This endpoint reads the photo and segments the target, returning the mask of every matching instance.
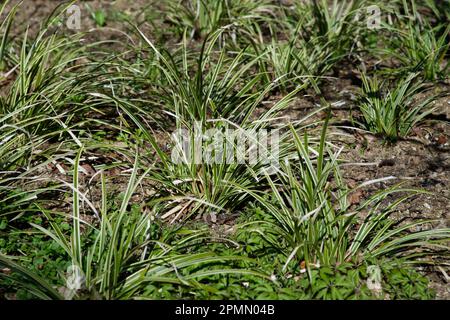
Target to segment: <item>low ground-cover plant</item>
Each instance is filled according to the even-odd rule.
[[[262,55],[260,64],[262,70],[266,70],[269,83],[275,81],[280,82],[280,88],[287,92],[293,88],[307,84],[312,84],[318,92],[317,82],[319,77],[323,75],[332,68],[336,60],[332,61],[332,55],[328,47],[313,39],[308,41],[303,38],[299,29],[301,22],[290,38],[287,42],[278,41],[272,38],[272,43],[256,45],[257,52],[266,52],[266,54]]]
[[[8,170],[30,164],[31,156],[50,141],[65,138],[73,139],[79,146],[80,143],[72,131],[75,123],[82,123],[87,120],[82,116],[90,106],[86,99],[90,88],[100,86],[100,82],[96,80],[95,66],[90,66],[86,63],[88,46],[80,46],[81,35],[61,35],[55,28],[56,21],[64,7],[51,16],[34,38],[30,39],[27,31],[19,43],[10,43],[10,49],[14,54],[12,60],[15,66],[10,75],[11,79],[6,92],[0,96],[0,155],[1,159],[0,170]],[[17,7],[7,16],[12,22],[13,14]],[[8,35],[4,33],[3,43]]]
[[[4,20],[0,25],[0,83],[5,80],[4,75],[7,71],[9,55],[9,34],[15,13],[18,7],[16,6],[6,14],[5,10],[6,6],[10,1],[5,1],[0,8],[0,16],[4,16]]]
[[[402,67],[391,71],[394,73],[421,72],[425,80],[433,81],[443,79],[448,77],[450,64],[445,59],[449,51],[450,46],[448,39],[450,28],[449,26],[440,25],[433,28],[426,24],[421,24],[416,21],[411,21],[402,28],[394,29],[390,48],[386,50],[389,55],[400,61]]]
[[[394,84],[392,90],[390,81],[382,81],[376,76],[371,78],[362,73],[363,88],[356,106],[362,115],[362,121],[356,121],[359,125],[376,134],[378,134],[387,140],[393,142],[401,138],[405,138],[413,128],[434,110],[432,103],[441,95],[429,92],[428,87],[425,83],[420,80],[419,73],[411,73]]]
[[[433,110],[432,80],[446,79],[448,71],[447,1],[375,1],[382,10],[382,22],[390,12],[389,28],[369,29],[367,6],[373,4],[364,0],[354,1],[186,1],[170,0],[162,2],[149,1],[147,9],[152,11],[151,41],[143,32],[126,33],[116,29],[120,20],[140,24],[142,16],[131,9],[122,15],[114,12],[114,4],[90,13],[98,27],[109,25],[86,35],[65,28],[63,14],[68,4],[61,5],[41,27],[31,26],[21,34],[10,36],[17,7],[1,4],[0,43],[0,299],[433,299],[425,273],[441,263],[448,265],[449,228],[433,229],[434,221],[402,220],[402,212],[389,216],[421,191],[393,186],[354,203],[339,171],[342,147],[335,146],[335,135],[327,135],[328,117],[320,134],[320,125],[328,99],[346,99],[333,105],[335,114],[347,116],[347,97],[356,103],[355,124],[392,142],[403,138]],[[354,71],[358,68],[396,78],[383,81],[362,74],[362,92],[353,100],[351,88],[360,82]],[[259,139],[264,132],[277,132],[278,143],[265,145]],[[438,138],[435,151],[445,150],[446,132]],[[117,41],[90,42],[103,36],[114,37]],[[375,61],[379,52],[392,59]],[[357,191],[368,184],[383,181],[379,179],[356,186]],[[82,157],[81,146],[85,146],[90,156]],[[402,65],[393,71],[390,62]],[[260,158],[261,146],[268,156]],[[337,70],[343,61],[347,70]],[[146,22],[138,27],[148,31]]]
[[[341,179],[337,157],[340,152],[333,152],[331,147],[325,140],[326,124],[325,124],[320,143],[314,150],[306,133],[302,138],[292,129],[293,138],[298,153],[296,158],[281,164],[281,170],[276,177],[266,176],[271,187],[272,195],[268,197],[257,191],[248,190],[271,219],[259,222],[259,224],[267,226],[260,229],[256,226],[254,231],[259,233],[274,247],[283,252],[286,258],[282,271],[288,270],[291,264],[296,270],[300,266],[308,275],[314,288],[313,270],[317,269],[319,273],[324,268],[341,264],[347,262],[389,258],[395,260],[402,265],[406,263],[420,263],[421,250],[425,256],[434,245],[436,250],[440,250],[439,241],[443,246],[450,236],[450,228],[428,229],[413,233],[414,227],[426,225],[430,221],[417,221],[399,225],[388,218],[398,205],[418,192],[395,187],[381,191],[368,199],[355,209],[350,208],[346,197],[347,191],[341,184]],[[386,203],[387,196],[405,191],[407,193],[392,202]],[[249,222],[248,227],[258,225],[257,222]],[[337,185],[333,189],[331,181]]]
[[[22,215],[13,220],[9,218],[14,212],[8,212],[7,216],[1,218],[0,229],[0,267],[2,271],[0,275],[0,298],[5,299],[61,299],[62,297],[55,288],[57,286],[65,286],[64,279],[59,275],[66,271],[70,264],[68,257],[60,247],[46,236],[41,234],[30,226],[30,222],[39,225],[45,225],[45,221],[29,203],[28,212],[23,214],[26,210],[22,208]],[[65,233],[70,229],[70,227],[62,217],[55,219]],[[23,283],[23,287],[19,288],[17,282]]]
[[[115,98],[116,102],[139,128],[140,132],[152,147],[159,159],[159,165],[151,175],[161,188],[161,192],[155,201],[165,201],[174,217],[187,217],[193,214],[213,212],[217,214],[226,214],[243,205],[247,199],[247,195],[235,189],[234,183],[249,187],[257,182],[262,185],[261,170],[271,165],[259,157],[255,163],[248,164],[249,150],[244,150],[244,164],[235,160],[230,162],[225,158],[209,161],[203,157],[208,148],[208,143],[200,146],[200,154],[194,154],[198,151],[195,146],[199,133],[201,138],[213,130],[219,131],[228,139],[227,143],[236,144],[234,139],[249,140],[257,138],[259,130],[270,129],[274,122],[279,111],[285,109],[298,91],[306,86],[300,86],[274,104],[271,108],[254,119],[254,110],[261,105],[267,94],[276,87],[278,83],[272,83],[262,88],[260,92],[253,90],[260,85],[261,75],[257,74],[250,77],[246,74],[258,63],[258,58],[247,59],[243,50],[230,60],[225,58],[225,48],[216,53],[214,49],[221,30],[205,41],[199,57],[193,65],[188,63],[188,55],[185,48],[180,66],[170,54],[161,52],[147,39],[142,35],[158,55],[161,62],[160,68],[166,84],[157,94],[161,99],[163,108],[174,117],[176,131],[185,133],[182,140],[190,144],[189,150],[179,148],[182,143],[178,141],[170,141],[171,153],[166,152],[155,140],[150,128],[145,125],[145,114],[140,117],[136,116],[134,106],[121,99]],[[289,146],[280,133],[280,154]],[[227,128],[243,133],[238,136],[226,136]],[[178,157],[182,161],[174,161],[173,156],[175,150],[181,152]],[[220,55],[217,61],[213,59],[216,54]],[[225,151],[221,157],[226,157]]]
[[[16,290],[23,289],[24,298],[32,299],[36,299],[36,298],[44,300],[55,299],[61,299],[62,297],[51,285],[51,284],[44,279],[38,276],[27,268],[22,266],[9,257],[0,253],[0,267],[8,269],[8,273],[4,272],[0,273],[0,282],[3,286],[12,284]],[[21,285],[17,286],[18,282]],[[5,284],[8,280],[10,282]],[[13,275],[9,274],[10,271]]]
[[[74,162],[72,193],[73,197],[73,210],[70,223],[71,227],[69,233],[55,219],[54,213],[41,207],[41,209],[50,226],[49,230],[35,223],[30,224],[49,238],[68,256],[71,266],[67,280],[73,279],[73,287],[69,282],[59,297],[45,279],[41,279],[38,272],[27,271],[9,257],[2,255],[0,263],[21,273],[16,278],[12,276],[8,277],[18,285],[39,298],[58,298],[63,297],[67,299],[83,298],[128,299],[142,295],[150,285],[169,284],[176,286],[190,286],[202,290],[208,290],[206,285],[199,284],[196,279],[217,274],[245,274],[268,278],[263,273],[247,269],[235,270],[226,267],[212,270],[202,269],[202,265],[208,266],[220,264],[233,260],[245,260],[245,257],[216,255],[211,252],[191,253],[188,249],[201,243],[205,236],[205,232],[201,230],[192,231],[169,227],[162,227],[159,221],[155,219],[156,213],[152,211],[143,214],[142,207],[131,204],[131,199],[136,189],[151,169],[149,169],[138,177],[138,166],[135,164],[126,190],[118,207],[111,206],[106,188],[106,181],[101,173],[101,205],[97,210],[89,200],[87,206],[96,219],[90,224],[82,219],[81,202],[88,199],[80,190],[79,180],[80,150]],[[193,266],[191,272],[186,274],[182,270]],[[54,295],[44,295],[46,288]],[[37,280],[31,283],[27,282],[30,277]]]
[[[267,20],[275,16],[276,6],[269,1],[263,0],[251,1],[245,0],[241,1],[233,0],[209,0],[187,1],[177,1],[169,2],[168,7],[168,15],[167,20],[174,26],[175,32],[181,36],[186,30],[191,38],[204,38],[208,35],[217,31],[222,27],[232,25],[242,27],[248,27],[259,22]],[[236,30],[233,31],[233,37],[236,38]]]
[[[268,41],[260,29],[254,29],[248,40],[252,45],[257,53],[268,52],[261,57],[260,69],[267,73],[270,82],[276,79],[281,82],[281,88],[285,90],[306,82],[311,83],[316,91],[320,91],[316,84],[317,78],[329,72],[338,62],[351,55],[357,48],[359,39],[365,37],[367,30],[363,17],[366,11],[365,1],[338,2],[319,1],[295,2],[289,9],[284,8],[283,24],[279,25],[277,20],[267,22],[271,37]]]
[[[258,90],[262,75],[257,72],[253,73],[255,67],[258,62],[258,58],[248,58],[244,49],[229,58],[226,48],[216,52],[217,41],[224,30],[220,30],[207,37],[203,42],[200,53],[192,59],[192,55],[188,47],[185,39],[182,50],[174,55],[164,49],[158,49],[141,31],[140,33],[144,40],[154,51],[157,56],[159,64],[153,67],[160,69],[163,79],[160,91],[155,93],[162,99],[162,103],[167,110],[175,114],[178,124],[191,125],[195,121],[201,121],[204,125],[206,120],[223,118],[238,124],[245,122],[256,108],[262,97],[270,91],[271,87],[261,88],[262,93]]]
[[[301,17],[304,9],[308,17],[304,20],[308,23],[303,27],[304,37],[307,41],[311,41],[319,43],[331,56],[331,61],[338,61],[344,57],[349,55],[356,49],[356,45],[359,39],[367,30],[367,24],[364,18],[367,11],[367,1],[363,0],[359,0],[346,2],[335,0],[331,2],[324,0],[315,0],[305,4],[299,3],[299,14]]]
[[[235,255],[244,256],[252,259],[253,263],[244,260],[233,262],[234,268],[246,269],[254,265],[258,270],[271,275],[270,279],[251,275],[235,274],[220,275],[216,274],[204,278],[199,281],[209,285],[215,290],[192,291],[188,287],[179,288],[169,284],[160,286],[156,285],[148,287],[147,294],[153,297],[166,299],[175,297],[179,299],[187,298],[200,299],[282,299],[286,300],[313,299],[428,299],[435,297],[433,292],[430,288],[428,280],[412,266],[404,265],[399,261],[391,259],[367,259],[353,260],[334,265],[315,268],[311,269],[311,279],[307,274],[303,263],[298,265],[292,264],[283,273],[282,269],[286,262],[286,255],[272,244],[284,242],[283,235],[273,231],[273,227],[269,225],[265,229],[261,224],[258,230],[253,226],[249,228],[249,222],[275,221],[272,215],[256,203],[245,210],[238,219],[233,232],[228,235],[231,241],[239,246],[224,246],[218,243],[211,248],[219,255]],[[274,238],[267,242],[268,237]],[[203,251],[202,247],[196,250]],[[215,231],[214,236],[218,236]]]
[[[104,27],[106,24],[106,16],[107,16],[105,11],[101,9],[94,10],[87,4],[86,3],[86,7],[95,23],[97,27]]]

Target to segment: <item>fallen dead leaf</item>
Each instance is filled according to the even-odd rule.
[[[437,141],[436,141],[438,145],[442,145],[446,144],[448,140],[446,136],[443,134],[441,134],[437,139]]]
[[[348,201],[350,204],[351,205],[359,204],[361,200],[362,196],[363,198],[364,192],[361,190],[357,190],[348,195]]]

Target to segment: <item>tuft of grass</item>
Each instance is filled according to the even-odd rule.
[[[307,13],[310,17],[305,21],[311,21],[304,26],[305,38],[309,41],[317,41],[329,51],[332,55],[333,61],[337,61],[350,54],[355,47],[359,37],[367,28],[364,19],[361,19],[367,3],[365,0],[343,1],[333,0],[331,3],[326,0],[314,0],[307,4]],[[300,14],[305,5],[300,3]]]
[[[181,0],[179,1],[173,1],[169,2],[167,11],[168,15],[167,19],[174,27],[177,34],[181,36],[186,31],[191,39],[204,39],[208,35],[217,31],[221,28],[232,25],[241,27],[256,24],[260,21],[266,21],[270,17],[275,15],[276,7],[270,1],[262,0],[251,1],[247,0],[203,0],[187,1]],[[236,30],[230,29],[233,30],[232,36],[236,37]]]
[[[382,82],[376,77],[369,78],[364,74],[362,74],[363,87],[358,102],[357,106],[362,115],[362,121],[357,123],[373,133],[380,135],[389,141],[394,142],[400,138],[404,138],[408,135],[412,128],[424,119],[427,115],[431,113],[434,109],[431,105],[439,95],[435,94],[430,94],[425,83],[421,81],[419,73],[412,73],[407,76],[399,80],[392,89],[389,89],[390,85],[387,81]],[[425,97],[420,95],[428,93]]]
[[[0,10],[0,16],[4,16],[4,20],[0,25],[0,82],[3,81],[2,77],[2,73],[6,72],[9,44],[9,35],[12,23],[15,15],[17,11],[19,4],[15,5],[6,15],[5,11],[6,5],[10,2],[7,0],[1,5]]]
[[[106,12],[102,9],[97,9],[95,10],[91,8],[87,3],[86,6],[86,7],[89,12],[90,12],[91,16],[97,27],[102,27],[106,26]]]
[[[141,213],[141,208],[134,205],[131,200],[141,182],[146,179],[151,168],[147,169],[142,175],[138,176],[138,163],[137,158],[126,189],[117,209],[109,200],[105,176],[101,173],[101,199],[100,208],[95,208],[92,204],[88,206],[97,219],[91,224],[82,219],[81,201],[86,198],[79,184],[80,157],[83,149],[80,149],[74,160],[72,191],[73,199],[71,222],[72,228],[69,238],[54,220],[51,211],[41,208],[50,225],[50,230],[31,222],[31,225],[57,243],[71,259],[73,269],[80,280],[78,288],[66,288],[65,299],[87,298],[130,299],[140,296],[147,287],[159,283],[166,283],[174,285],[195,287],[200,290],[208,288],[195,280],[216,274],[245,274],[268,278],[265,274],[251,270],[236,270],[225,267],[212,270],[204,269],[200,266],[209,266],[230,261],[247,259],[235,256],[217,256],[211,252],[199,253],[181,253],[205,239],[205,232],[201,230],[195,231],[179,231],[175,228],[162,227],[155,218],[156,212]],[[184,274],[182,270],[195,266],[189,273]]]
[[[450,64],[446,59],[450,46],[448,39],[450,32],[450,26],[440,25],[433,28],[425,22],[422,24],[412,21],[406,24],[403,28],[397,28],[393,30],[392,45],[392,49],[386,50],[390,57],[393,57],[401,63],[402,67],[397,70],[391,70],[394,74],[412,72],[421,72],[424,78],[429,81],[441,80],[448,77]]]
[[[332,53],[327,48],[327,46],[315,41],[308,41],[303,38],[299,29],[302,23],[299,23],[297,29],[287,42],[277,40],[273,38],[271,43],[267,45],[263,44],[256,47],[258,52],[265,52],[261,56],[261,69],[266,72],[268,78],[268,83],[275,82],[279,82],[282,89],[287,92],[299,86],[307,86],[311,84],[318,94],[320,92],[317,83],[319,77],[323,75],[333,67]]]
[[[406,201],[419,192],[395,187],[378,192],[351,211],[347,199],[348,191],[342,184],[338,161],[339,150],[333,151],[331,145],[325,141],[327,123],[325,123],[319,144],[311,144],[307,134],[300,137],[292,127],[291,131],[297,152],[297,156],[282,163],[277,177],[266,176],[272,193],[268,198],[263,192],[241,188],[253,196],[261,208],[267,215],[266,220],[247,223],[241,226],[258,233],[272,245],[285,255],[286,259],[282,272],[286,272],[290,266],[298,271],[298,265],[305,269],[312,281],[313,270],[338,265],[347,262],[358,263],[380,259],[390,259],[399,264],[426,263],[421,259],[430,254],[430,247],[438,252],[449,238],[450,228],[426,229],[418,232],[412,231],[418,226],[425,226],[431,221],[417,221],[400,225],[388,218],[400,203]],[[387,197],[399,193],[405,193],[392,202],[387,203]],[[359,187],[371,183],[367,182]]]
[[[26,30],[19,44],[15,42],[10,44],[13,52],[18,53],[11,58],[13,63],[16,67],[12,69],[9,76],[12,80],[5,94],[0,96],[0,156],[2,160],[0,164],[0,170],[13,170],[20,166],[26,165],[30,166],[39,149],[46,149],[45,144],[63,138],[74,141],[80,147],[81,143],[74,133],[76,126],[80,127],[89,120],[83,116],[88,111],[95,107],[95,101],[89,100],[88,96],[89,92],[104,85],[98,70],[104,65],[92,62],[88,58],[89,54],[94,55],[91,48],[99,44],[80,46],[81,34],[62,36],[54,26],[67,4],[58,7],[35,37],[31,39]],[[16,7],[9,13],[9,17],[18,8]]]
[[[259,74],[248,76],[249,71],[259,62],[258,57],[245,56],[245,51],[238,52],[232,59],[226,59],[226,49],[214,51],[214,46],[222,31],[218,31],[205,41],[197,61],[193,64],[188,63],[188,54],[186,48],[182,51],[181,62],[166,52],[162,52],[142,35],[149,45],[155,50],[161,63],[159,66],[165,85],[160,94],[163,102],[163,109],[174,117],[176,131],[185,134],[181,138],[191,146],[187,150],[182,148],[180,140],[167,143],[173,154],[167,154],[155,139],[152,132],[145,123],[145,114],[140,117],[136,115],[134,106],[121,99],[114,99],[117,104],[132,119],[153,149],[159,160],[155,169],[150,175],[161,189],[157,197],[151,200],[152,204],[160,203],[166,212],[163,217],[170,217],[172,223],[198,214],[227,215],[243,207],[250,197],[235,188],[235,184],[247,187],[263,188],[265,179],[262,172],[271,168],[273,162],[279,159],[270,159],[269,146],[260,146],[256,139],[259,131],[272,129],[279,132],[280,141],[279,154],[287,153],[291,144],[284,139],[280,125],[274,125],[278,113],[289,105],[299,91],[308,85],[302,84],[274,104],[271,108],[254,119],[254,112],[263,102],[267,94],[279,85],[275,82],[270,83],[260,91],[255,90],[263,76]],[[222,134],[222,151],[207,159],[201,155],[207,155],[211,147],[217,147],[216,136],[211,136],[204,141],[197,142],[199,135],[201,140],[215,129]],[[251,155],[265,148],[268,156],[250,161]],[[241,150],[235,146],[243,141],[249,149]],[[173,160],[174,152],[180,161]],[[229,129],[234,130],[234,135],[228,134]],[[197,154],[198,146],[203,154]],[[233,156],[229,160],[230,152]]]

